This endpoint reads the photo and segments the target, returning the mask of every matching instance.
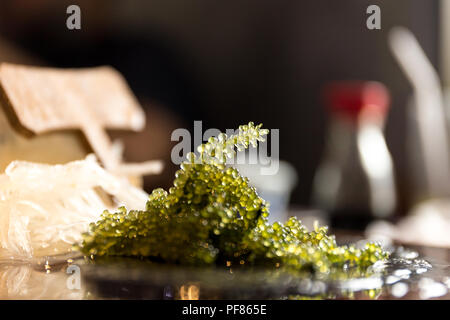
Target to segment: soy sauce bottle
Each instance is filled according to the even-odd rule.
[[[313,186],[313,206],[326,211],[330,214],[330,223],[333,228],[363,230],[372,219],[377,218],[387,219],[394,213],[396,205],[396,196],[392,157],[387,147],[383,132],[384,124],[390,101],[388,90],[379,82],[336,82],[327,86],[324,91],[324,98],[329,118],[329,124],[323,157],[315,176]]]

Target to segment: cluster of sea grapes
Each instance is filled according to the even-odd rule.
[[[269,131],[251,123],[241,126],[237,134],[229,136],[221,133],[217,138],[211,137],[209,142],[198,147],[199,154],[198,158],[191,152],[176,174],[173,186],[167,192],[162,189],[155,189],[150,196],[144,211],[120,209],[114,213],[105,211],[100,220],[90,225],[90,231],[84,234],[84,240],[78,247],[87,256],[127,256],[152,259],[159,262],[192,265],[220,265],[231,267],[263,266],[276,268],[281,267],[295,271],[309,270],[321,273],[328,273],[334,268],[341,268],[345,266],[366,267],[388,256],[378,245],[369,244],[363,249],[337,245],[333,236],[329,236],[325,227],[316,227],[314,231],[309,231],[295,218],[291,218],[284,224],[278,223],[268,224],[269,204],[259,197],[254,187],[250,186],[247,178],[240,175],[237,169],[226,165],[226,159],[234,156],[236,148],[242,150],[251,146],[256,147],[258,141],[262,141]]]

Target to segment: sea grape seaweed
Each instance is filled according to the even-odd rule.
[[[144,211],[128,210],[122,207],[115,213],[105,211],[98,222],[90,224],[90,230],[83,235],[83,241],[78,245],[78,249],[87,256],[94,258],[104,256],[123,256],[149,259],[165,263],[200,266],[211,265],[238,268],[258,267],[281,268],[291,271],[306,271],[321,274],[352,268],[363,270],[379,260],[387,258],[387,254],[377,244],[369,243],[362,249],[354,246],[337,246],[334,236],[327,235],[327,227],[316,227],[310,232],[294,216],[285,223],[268,223],[269,204],[259,197],[254,187],[249,186],[249,180],[241,175],[237,169],[226,165],[226,159],[235,156],[235,151],[257,146],[258,141],[262,141],[269,131],[251,123],[240,126],[237,134],[229,136],[221,133],[217,138],[213,137],[198,147],[199,157],[191,152],[176,174],[173,186],[167,192],[162,189],[155,189],[149,197]]]

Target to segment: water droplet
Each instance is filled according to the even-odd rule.
[[[401,282],[394,284],[391,289],[391,291],[392,295],[398,298],[400,298],[404,296],[408,293],[409,287],[408,285],[402,282]]]
[[[393,274],[398,277],[402,279],[408,279],[410,277],[411,271],[412,270],[404,269],[397,269],[399,270],[395,270]]]
[[[420,290],[419,294],[421,299],[428,299],[445,295],[448,291],[446,286],[445,285],[434,280],[430,278],[424,278],[419,281],[419,286]]]

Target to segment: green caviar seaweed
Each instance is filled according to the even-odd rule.
[[[226,160],[235,156],[236,149],[240,151],[251,146],[256,148],[258,141],[262,141],[269,131],[251,123],[240,126],[236,134],[229,136],[222,133],[217,137],[210,138],[207,143],[198,147],[199,156],[189,153],[187,159],[176,173],[173,185],[167,192],[162,189],[155,189],[149,197],[144,211],[120,209],[114,213],[105,211],[98,222],[91,224],[89,232],[83,234],[83,240],[77,247],[84,254],[91,257],[116,256],[147,258],[157,262],[197,266],[211,265],[238,268],[258,267],[281,268],[290,271],[306,271],[320,274],[352,268],[363,270],[379,260],[386,259],[388,255],[377,244],[369,243],[363,248],[352,246],[337,246],[334,236],[327,235],[327,227],[316,227],[310,232],[294,216],[285,223],[269,223],[267,218],[269,214],[269,204],[259,197],[254,187],[251,187],[247,178],[240,175],[238,170],[225,164]]]

